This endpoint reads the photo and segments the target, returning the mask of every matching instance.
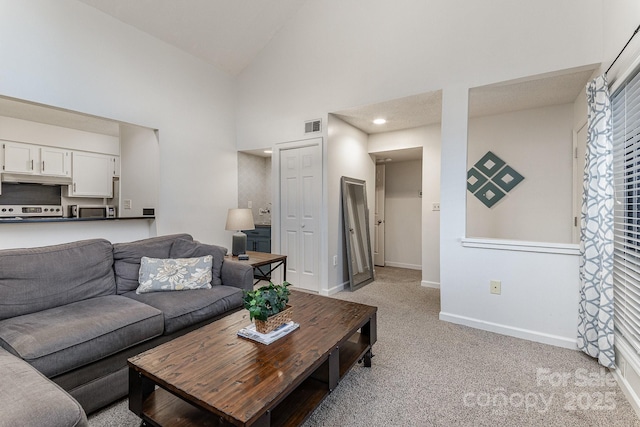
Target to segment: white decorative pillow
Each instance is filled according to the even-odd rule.
[[[139,272],[139,285],[135,292],[138,294],[161,291],[166,291],[200,289],[210,289],[212,277],[212,262],[213,258],[210,254],[202,257],[196,258],[159,259],[155,258],[142,257]]]

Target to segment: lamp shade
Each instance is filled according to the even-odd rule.
[[[247,230],[251,230],[255,229],[253,218],[253,214],[251,209],[229,209],[225,229],[233,231]]]

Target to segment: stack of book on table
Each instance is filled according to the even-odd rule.
[[[292,321],[282,325],[270,333],[264,334],[256,331],[254,323],[238,331],[238,336],[250,339],[260,343],[268,345],[298,328],[299,324]]]

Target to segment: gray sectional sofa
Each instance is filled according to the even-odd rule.
[[[242,307],[242,289],[252,289],[253,272],[250,266],[225,259],[226,248],[196,242],[188,233],[146,239],[134,242],[113,244],[103,238],[37,248],[0,250],[0,399],[0,425],[45,425],[78,426],[86,424],[86,416],[76,403],[88,414],[125,396],[128,390],[127,358],[209,323]],[[213,259],[211,289],[136,294],[141,258],[190,258],[212,255]],[[64,415],[43,409],[42,415],[50,418],[34,420],[19,417],[31,414],[35,402],[48,399],[49,394],[60,400],[54,406],[68,408]]]

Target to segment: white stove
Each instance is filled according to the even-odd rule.
[[[0,205],[0,218],[11,218],[18,217],[22,218],[31,217],[63,217],[63,210],[61,205]]]

